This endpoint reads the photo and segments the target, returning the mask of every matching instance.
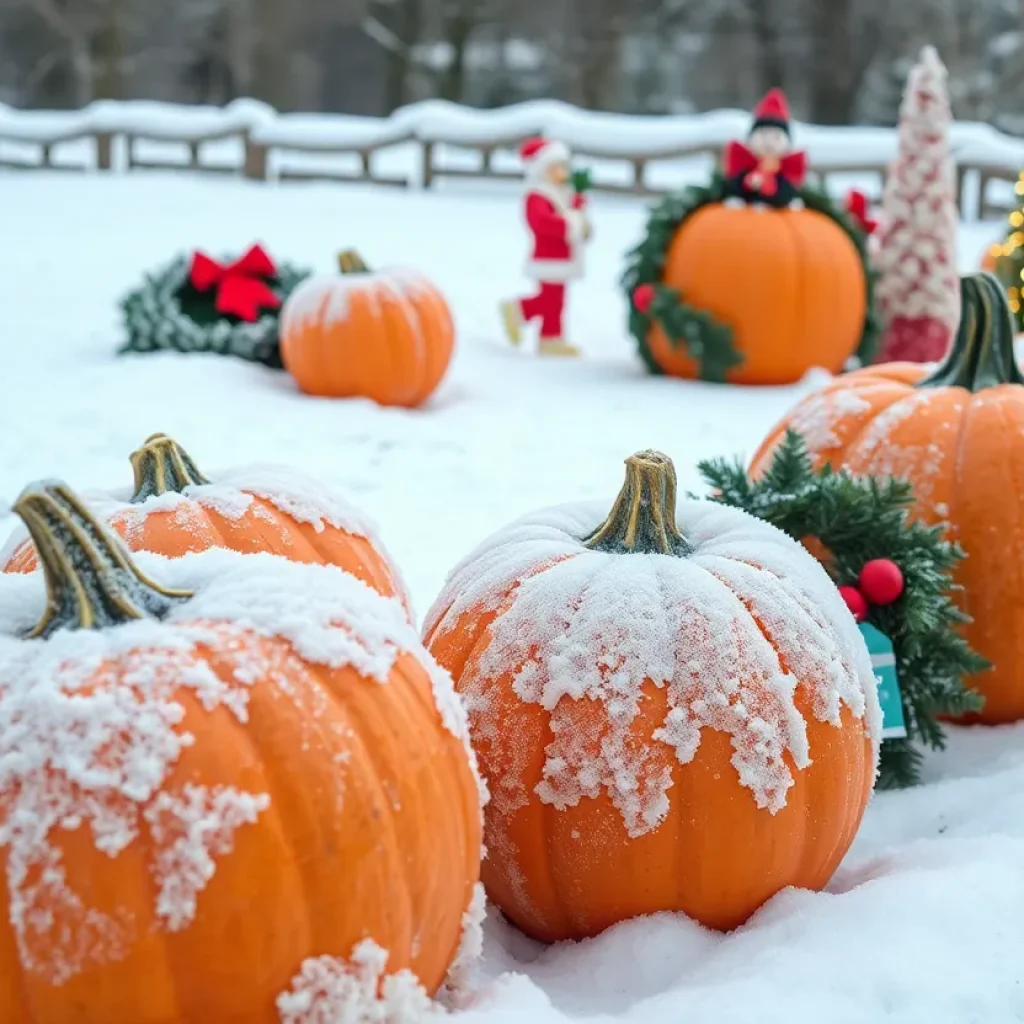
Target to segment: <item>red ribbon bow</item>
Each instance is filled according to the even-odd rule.
[[[276,275],[276,266],[259,244],[252,246],[245,254],[231,264],[223,265],[198,250],[194,253],[189,274],[189,282],[197,291],[204,292],[216,287],[215,308],[221,315],[233,315],[244,321],[255,322],[259,317],[261,308],[280,308],[281,301],[264,280]]]
[[[868,236],[875,231],[878,225],[878,221],[869,217],[869,203],[866,195],[858,189],[850,189],[847,194],[845,206],[846,212]]]
[[[727,178],[743,177],[744,188],[768,197],[774,196],[778,190],[778,179],[783,178],[799,189],[805,180],[807,167],[807,160],[805,151],[794,151],[779,158],[771,157],[759,157],[744,144],[735,140],[728,143],[724,151],[723,168]]]

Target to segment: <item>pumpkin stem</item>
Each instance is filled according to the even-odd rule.
[[[591,550],[615,553],[636,553],[684,556],[692,553],[693,548],[680,532],[676,524],[677,477],[673,461],[662,453],[650,449],[636,453],[625,460],[626,470],[625,482],[605,522],[582,543]]]
[[[974,392],[1003,384],[1024,384],[1024,379],[1014,353],[1014,322],[1003,287],[995,276],[986,271],[962,276],[960,280],[961,312],[958,330],[948,354],[936,370],[916,386],[921,387],[962,387]]]
[[[170,492],[182,493],[187,486],[210,484],[209,480],[199,471],[191,458],[179,444],[168,436],[158,433],[150,436],[141,447],[131,454],[130,459],[134,475],[134,492],[130,500],[134,503],[141,503],[150,497]]]
[[[355,249],[347,249],[338,254],[338,266],[342,275],[353,274],[369,273],[370,269],[361,256]]]
[[[62,481],[43,481],[26,487],[12,508],[25,524],[40,558],[47,590],[47,607],[40,621],[27,635],[31,638],[45,638],[62,629],[101,629],[148,617],[162,618],[178,602],[190,598],[190,593],[165,589],[146,577],[138,568],[119,539],[101,525],[77,495]]]

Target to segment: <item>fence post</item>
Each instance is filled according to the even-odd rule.
[[[113,151],[113,134],[109,132],[99,132],[94,136],[96,155],[96,166],[98,171],[108,171],[112,170],[113,164],[112,149]]]
[[[246,179],[253,180],[265,181],[267,177],[268,163],[268,147],[253,140],[247,131],[244,136],[244,161],[243,174]]]
[[[433,142],[429,141],[425,141],[421,143],[422,149],[422,187],[425,189],[431,188],[433,183]]]
[[[632,161],[633,171],[633,186],[635,192],[642,195],[646,191],[645,182],[646,160],[642,158],[637,158]]]

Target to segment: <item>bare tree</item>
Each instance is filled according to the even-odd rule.
[[[284,109],[335,109],[384,114],[416,97],[435,95],[472,105],[536,96],[555,96],[598,109],[655,111],[750,105],[771,85],[786,87],[798,117],[835,125],[863,119],[893,123],[908,59],[926,42],[934,42],[947,66],[955,114],[1024,127],[1024,0],[408,0],[0,0],[0,97],[16,103],[81,106],[98,97],[139,97],[220,103],[241,95],[254,95]]]
[[[409,98],[410,75],[413,65],[416,45],[421,42],[425,10],[424,0],[368,0],[362,23],[363,30],[368,38],[381,49],[385,57],[387,68],[385,90],[385,101],[388,109],[392,110],[404,104]]]

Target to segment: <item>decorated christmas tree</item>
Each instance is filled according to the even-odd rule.
[[[983,269],[992,271],[1004,286],[1018,332],[1024,331],[1024,206],[1019,206],[1009,214],[1007,234],[1003,242],[994,244],[988,251],[983,262]],[[1022,171],[1014,188],[1019,203],[1024,205],[1024,171]]]
[[[958,219],[955,197],[955,172],[949,145],[950,109],[946,70],[933,46],[926,46],[910,74],[900,113],[898,154],[886,181],[876,263],[880,275],[876,290],[885,331],[877,362],[900,360],[927,362],[941,359],[949,345],[959,320],[959,296],[956,251]]]

